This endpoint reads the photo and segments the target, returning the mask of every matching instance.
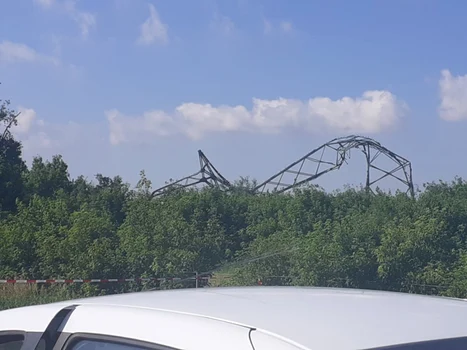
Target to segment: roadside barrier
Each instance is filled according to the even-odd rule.
[[[173,277],[167,278],[140,278],[100,279],[0,279],[0,284],[55,284],[60,283],[64,284],[83,283],[117,283],[140,282],[173,282],[189,280],[209,280],[210,277],[198,276],[199,277],[177,278]]]

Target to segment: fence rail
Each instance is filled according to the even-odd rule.
[[[190,277],[182,278],[178,277],[162,278],[122,278],[100,279],[0,279],[0,284],[55,284],[60,283],[64,284],[83,283],[117,283],[140,282],[176,282],[188,280],[209,280],[211,277],[199,276],[197,277]]]
[[[149,278],[145,277],[133,278],[117,278],[71,279],[0,279],[0,285],[31,285],[36,284],[41,285],[64,284],[107,284],[132,283],[146,283],[155,282],[160,284],[169,282],[176,283],[195,282],[196,288],[201,287],[208,286],[215,281],[219,282],[225,280],[229,280],[235,276],[225,275],[221,277],[215,277],[210,275],[193,273],[196,276],[182,277],[167,277]],[[421,284],[411,284],[405,288],[410,292],[420,294],[437,295],[441,292],[448,289],[450,286]],[[290,282],[294,276],[260,276],[255,283],[260,286],[265,285],[284,285],[284,281]],[[333,280],[320,286],[327,287],[336,287],[336,280]],[[371,289],[371,282],[367,285],[360,288],[367,288]]]

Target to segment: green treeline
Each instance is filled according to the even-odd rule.
[[[6,132],[0,140],[0,278],[112,278],[189,276],[191,272],[215,271],[213,283],[223,285],[252,285],[260,279],[264,284],[354,287],[437,294],[459,297],[467,297],[467,183],[458,178],[450,183],[439,182],[426,184],[415,200],[402,193],[391,194],[380,192],[375,196],[355,187],[332,194],[311,186],[288,194],[250,195],[246,189],[252,184],[244,180],[238,181],[234,190],[228,193],[215,189],[177,191],[157,199],[150,199],[151,184],[142,171],[137,188],[131,188],[119,177],[110,178],[99,174],[92,182],[82,177],[70,179],[65,161],[58,155],[48,162],[37,156],[28,169],[21,157],[21,145]],[[89,293],[116,292],[119,287],[90,286]],[[3,108],[3,120],[9,114]]]

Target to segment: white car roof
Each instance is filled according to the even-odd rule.
[[[467,336],[467,304],[464,300],[398,293],[364,290],[300,287],[262,287],[207,288],[144,292],[104,296],[70,301],[41,306],[56,309],[62,306],[75,304],[102,305],[110,305],[162,310],[196,315],[243,325],[269,332],[310,349],[365,349],[381,346],[457,337]],[[29,317],[33,308],[28,307]]]

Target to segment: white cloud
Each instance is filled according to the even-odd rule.
[[[95,26],[96,22],[96,18],[93,14],[85,12],[73,12],[72,17],[79,26],[81,30],[81,33],[83,37],[87,37],[91,28]]]
[[[57,65],[59,64],[59,61],[54,57],[38,53],[37,51],[30,47],[24,44],[19,43],[15,43],[8,41],[4,41],[0,43],[0,62],[6,63],[25,62],[40,62],[51,63]]]
[[[58,146],[58,144],[52,140],[46,132],[42,131],[37,131],[26,136],[28,137],[17,137],[22,143],[23,148],[23,152],[27,155],[33,156],[40,153],[41,151],[53,148]]]
[[[82,174],[93,177],[96,172],[107,172],[109,168],[116,163],[121,156],[120,151],[116,150],[112,154],[112,147],[108,142],[104,121],[98,122],[83,123],[67,122],[54,122],[43,120],[40,112],[30,108],[20,106],[15,108],[20,114],[17,120],[18,122],[16,126],[12,126],[11,131],[16,140],[20,141],[22,145],[22,157],[27,164],[31,164],[32,159],[39,155],[45,159],[50,159],[53,155],[62,154],[69,165],[73,177]]]
[[[105,112],[110,129],[110,140],[111,144],[118,144],[132,141],[132,139],[140,134],[142,128],[148,133],[155,136],[167,136],[173,133],[176,126],[170,116],[161,111],[151,111],[145,112],[142,116],[134,118],[126,116],[114,109]]]
[[[265,19],[263,19],[263,30],[265,34],[269,34],[271,33],[273,28],[271,22],[269,20]]]
[[[43,7],[49,7],[53,5],[55,1],[53,0],[34,0],[35,3]]]
[[[292,34],[294,31],[293,23],[289,21],[282,20],[276,25],[272,24],[274,23],[267,19],[263,19],[263,30],[264,34],[268,35],[277,32],[285,34]]]
[[[235,33],[236,29],[236,27],[234,23],[228,16],[222,15],[216,12],[210,24],[211,29],[224,35],[231,35]]]
[[[17,118],[16,117],[17,123],[17,125],[13,127],[15,132],[22,134],[29,132],[36,118],[36,113],[33,109],[27,108],[20,106],[18,109],[19,114]]]
[[[114,2],[115,9],[119,11],[122,10],[126,10],[134,4],[134,0],[116,0],[112,1]]]
[[[287,21],[281,21],[280,26],[281,30],[286,33],[288,33],[292,32],[293,28],[293,26],[291,22]]]
[[[97,141],[94,134],[96,129],[101,128],[99,124],[83,125],[72,122],[64,123],[51,123],[37,117],[37,112],[33,109],[20,106],[17,109],[20,114],[17,119],[17,125],[11,127],[11,132],[17,140],[21,141],[25,158],[29,160],[33,157],[39,154],[49,157],[55,154],[59,154],[66,149],[70,150],[76,149],[77,143],[84,147],[82,143],[83,135],[87,135],[86,143],[93,143]]]
[[[78,10],[76,7],[76,0],[65,0],[61,1],[51,0],[34,0],[34,2],[44,8],[49,9],[53,7],[61,10],[69,16],[72,20],[76,22],[79,27],[82,35],[85,39],[89,34],[90,30],[96,25],[96,15],[88,12]]]
[[[407,107],[403,102],[397,100],[396,96],[388,91],[382,91],[375,90],[364,92],[362,97],[354,99],[347,97],[334,101],[325,97],[316,98],[309,100],[308,106],[310,115],[325,122],[331,129],[340,130],[351,132],[378,133],[390,129],[395,126],[404,113]]]
[[[11,130],[12,134],[22,142],[24,152],[36,152],[42,149],[52,147],[53,142],[44,130],[45,122],[42,120],[37,119],[37,115],[35,109],[20,106],[16,109],[20,112],[17,118],[17,125],[12,125]]]
[[[439,90],[441,102],[439,108],[439,117],[447,121],[457,121],[467,119],[467,75],[461,76],[453,76],[449,70],[443,70],[441,73],[441,77],[439,81]]]
[[[109,126],[109,137],[111,144],[144,142],[156,137],[165,137],[173,135],[183,135],[193,139],[199,139],[211,133],[222,132],[239,132],[278,133],[288,129],[303,130],[310,132],[322,132],[327,129],[335,132],[366,133],[378,133],[390,130],[395,127],[402,116],[406,107],[404,103],[400,101],[391,93],[387,91],[366,91],[360,98],[354,98],[346,97],[336,100],[325,97],[317,97],[305,101],[281,98],[273,100],[253,99],[251,109],[241,105],[235,106],[222,105],[217,107],[210,104],[186,103],[179,106],[171,113],[158,110],[149,111],[140,116],[133,117],[125,115],[114,109],[106,112],[107,119]]]
[[[88,12],[81,11],[76,8],[76,0],[66,0],[64,3],[64,8],[66,12],[78,25],[80,27],[82,36],[86,38],[88,36],[90,29],[96,25],[96,15]]]
[[[139,37],[137,43],[144,45],[149,45],[158,42],[164,44],[168,42],[168,29],[167,25],[162,22],[156,9],[154,5],[149,4],[149,9],[150,15],[143,24],[142,23],[140,28],[141,32]]]

